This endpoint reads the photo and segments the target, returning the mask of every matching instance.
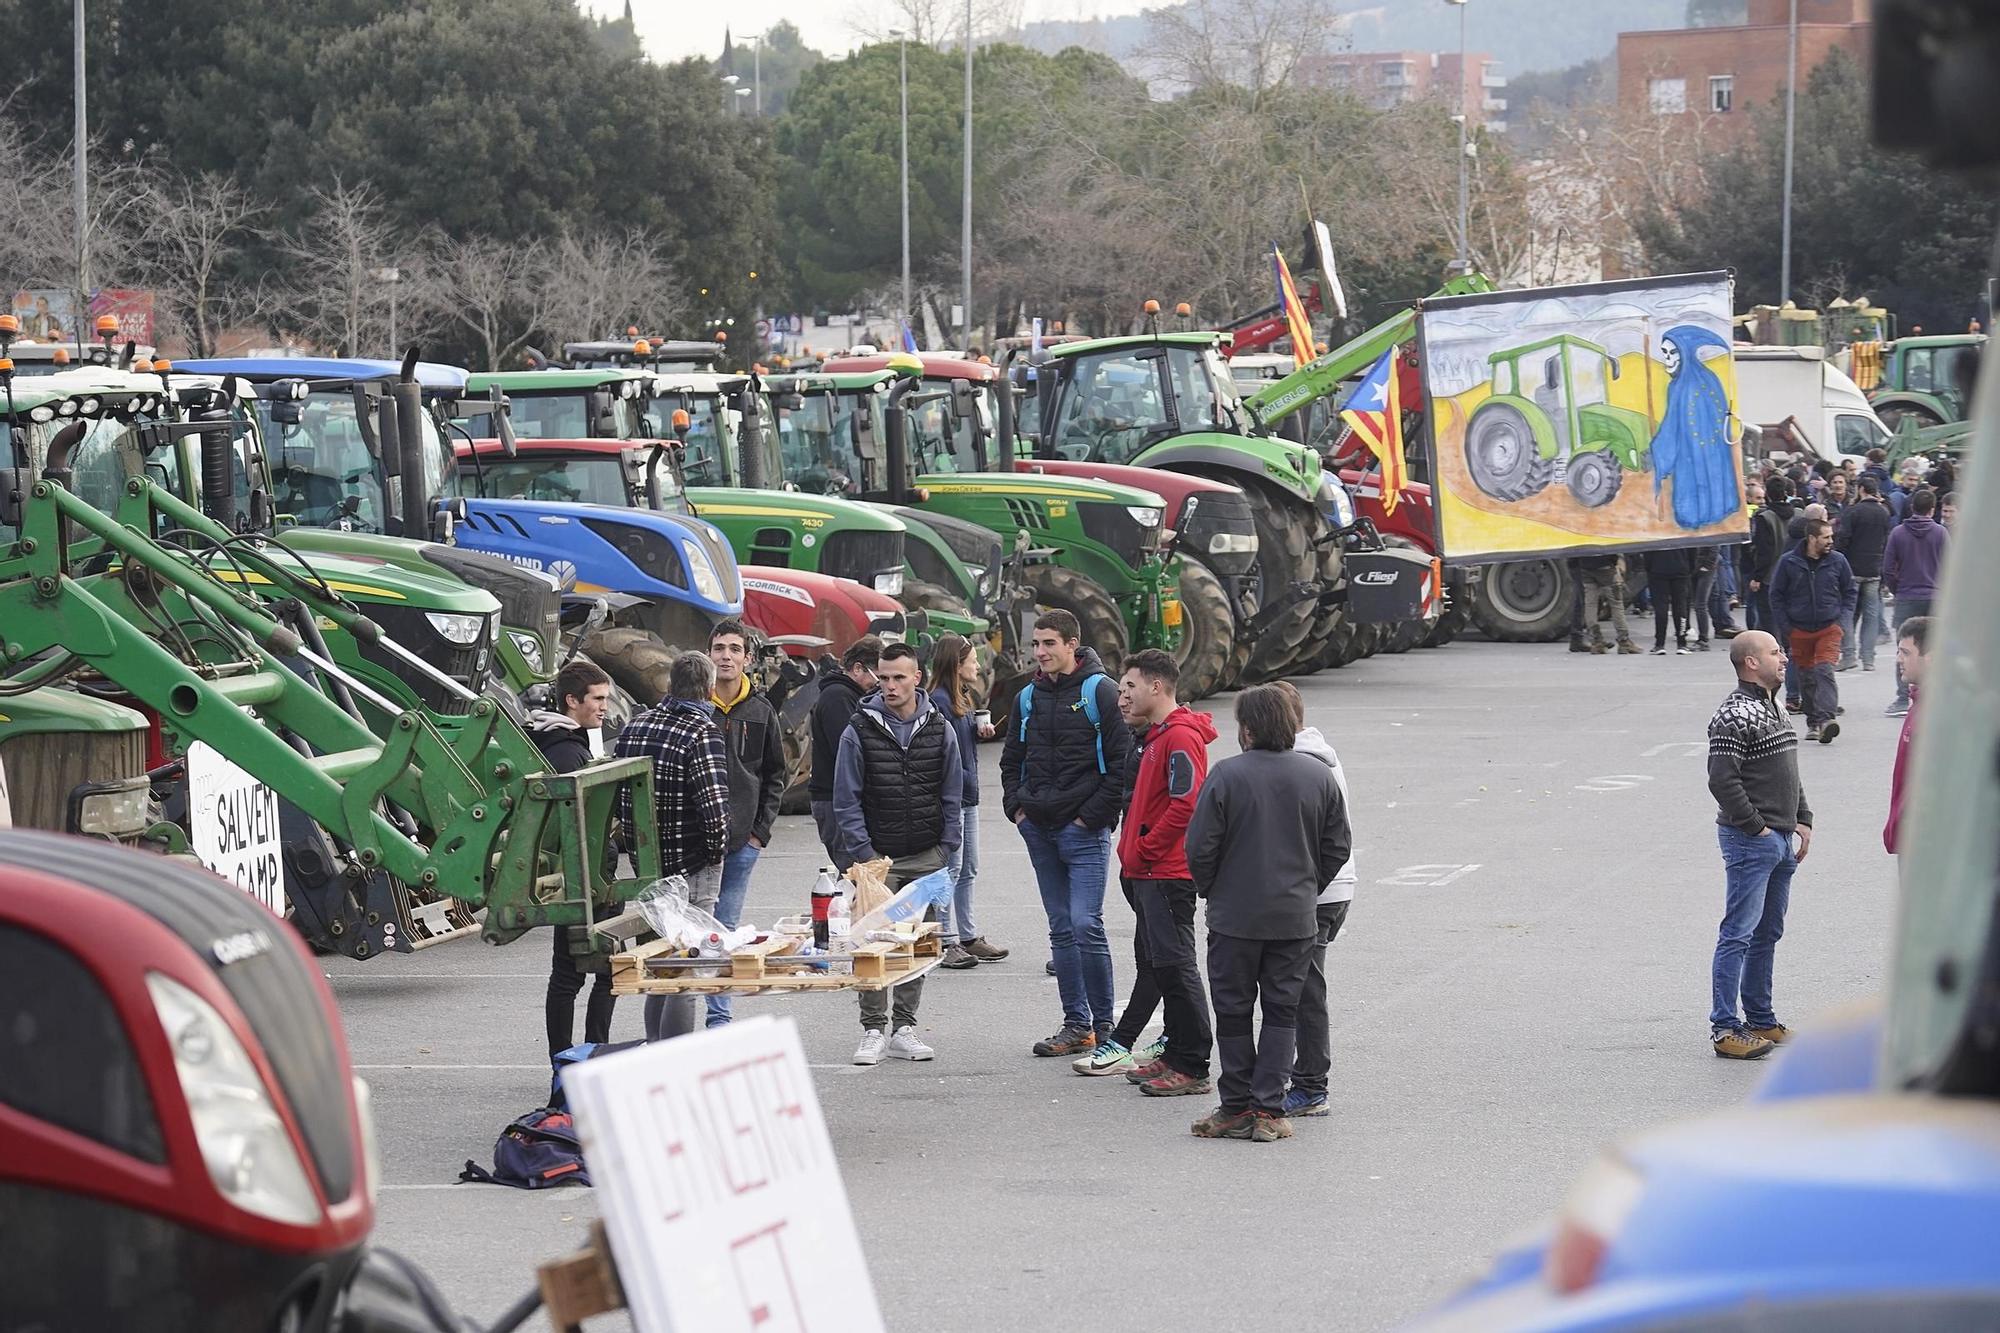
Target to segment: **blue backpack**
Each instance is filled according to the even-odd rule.
[[[1086,677],[1082,684],[1079,703],[1082,710],[1092,725],[1096,735],[1096,753],[1098,770],[1101,775],[1108,772],[1103,745],[1102,721],[1096,694],[1098,682],[1109,682],[1109,676],[1098,671]],[[1019,738],[1025,745],[1032,708],[1033,681],[1023,687],[1017,700],[1016,712],[1020,720]],[[1023,760],[1023,774],[1026,770],[1025,754]]]
[[[542,1108],[517,1118],[503,1131],[494,1149],[494,1166],[491,1172],[468,1159],[459,1178],[460,1182],[490,1183],[531,1190],[572,1184],[591,1185],[574,1124],[568,1112]]]
[[[554,1072],[547,1106],[554,1110],[567,1110],[567,1102],[562,1080],[565,1071],[576,1064],[636,1047],[645,1044],[640,1038],[621,1042],[601,1043],[578,1043],[556,1054],[552,1062]]]

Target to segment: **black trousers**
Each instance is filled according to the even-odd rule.
[[[1345,901],[1319,904],[1316,909],[1317,930],[1299,1003],[1297,1024],[1297,1051],[1290,1081],[1294,1088],[1322,1095],[1327,1092],[1331,1066],[1330,1017],[1325,970],[1326,950],[1341,930],[1351,904]]]
[[[1676,576],[1648,581],[1653,591],[1653,604],[1655,623],[1655,647],[1665,646],[1670,604],[1676,642],[1678,646],[1686,646],[1692,588],[1689,576]]]
[[[554,941],[552,967],[545,998],[545,1024],[551,1061],[561,1051],[574,1045],[574,1001],[585,982],[586,974],[579,969],[568,948],[570,927],[559,926],[552,929]],[[597,974],[587,1003],[583,1041],[593,1043],[608,1042],[616,997],[611,993],[609,973]]]
[[[1170,1068],[1194,1078],[1208,1078],[1210,1053],[1213,1042],[1207,998],[1195,957],[1194,924],[1196,896],[1192,880],[1132,880],[1121,875],[1121,887],[1137,918],[1134,941],[1135,981],[1112,1038],[1128,1049],[1134,1045],[1157,1009],[1164,1004],[1165,1062]]]
[[[1317,936],[1283,940],[1246,939],[1210,931],[1208,941],[1208,972],[1220,1066],[1217,1088],[1223,1111],[1233,1114],[1249,1110],[1280,1114],[1297,1050],[1297,1011]],[[1261,1003],[1262,1032],[1255,1029],[1254,1014]]]

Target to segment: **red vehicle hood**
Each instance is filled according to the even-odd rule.
[[[1154,492],[1167,501],[1166,521],[1169,526],[1177,525],[1187,498],[1199,494],[1237,491],[1235,486],[1188,474],[1137,466],[1084,461],[1032,459],[1016,459],[1013,469],[1018,472],[1077,477],[1130,486]]]
[[[770,636],[807,635],[831,641],[823,650],[800,645],[787,645],[787,653],[813,661],[823,652],[838,653],[870,630],[871,619],[902,613],[898,601],[859,583],[811,571],[743,564],[740,569],[744,592],[746,622]]]

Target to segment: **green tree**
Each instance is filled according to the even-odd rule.
[[[736,42],[732,66],[745,86],[754,85],[753,94],[761,93],[761,111],[764,116],[774,118],[782,115],[799,83],[807,72],[824,61],[823,53],[805,45],[797,28],[789,21],[781,20],[764,34],[760,51],[756,42]],[[758,110],[753,104],[746,112]]]

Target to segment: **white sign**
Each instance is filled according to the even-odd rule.
[[[794,1020],[762,1016],[573,1066],[562,1074],[635,1327],[642,1333],[875,1333],[884,1325]]]
[[[193,743],[186,754],[190,848],[209,869],[234,882],[276,914],[285,911],[278,794],[201,741]]]

